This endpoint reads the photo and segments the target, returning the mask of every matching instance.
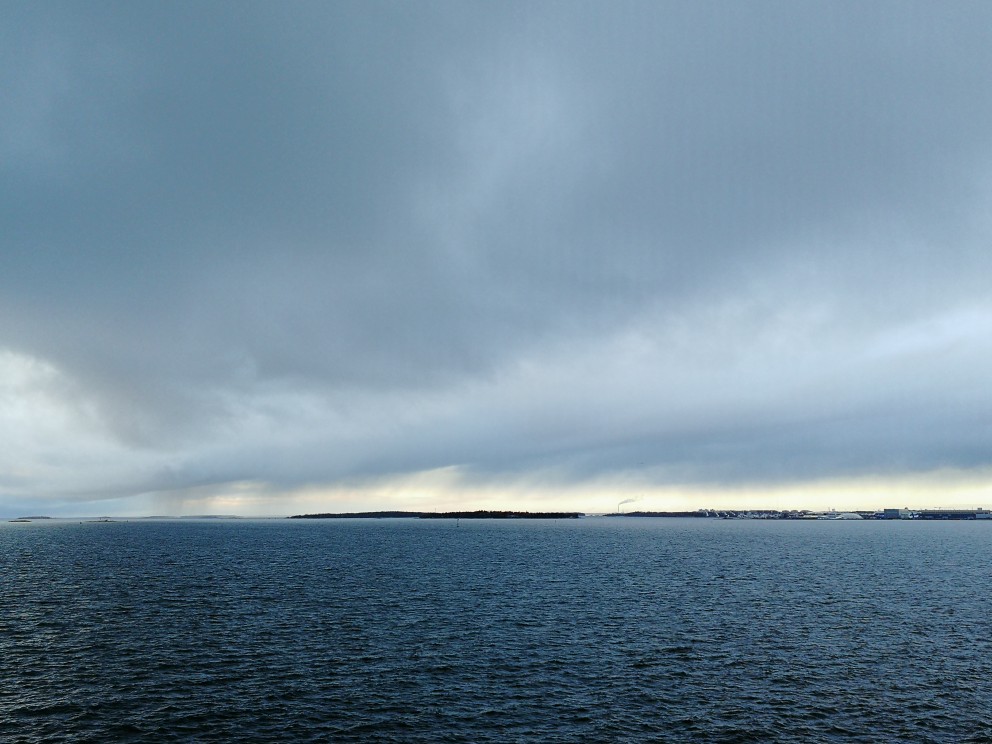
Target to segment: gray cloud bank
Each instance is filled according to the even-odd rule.
[[[288,488],[456,466],[484,481],[550,471],[565,483],[644,468],[669,483],[747,483],[992,465],[992,319],[989,198],[992,194],[992,8],[985,3],[176,3],[7,3],[0,35],[0,445],[0,498],[115,496],[225,482],[261,481]]]

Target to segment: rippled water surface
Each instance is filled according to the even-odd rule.
[[[0,530],[0,741],[11,742],[74,741],[561,741],[992,741],[992,523],[726,521],[679,519],[587,519],[576,521],[204,521],[2,524]]]

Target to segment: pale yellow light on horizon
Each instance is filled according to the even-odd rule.
[[[154,495],[151,500],[165,513],[179,515],[202,514],[236,514],[244,516],[285,516],[304,513],[394,510],[413,511],[439,511],[493,509],[602,513],[616,511],[693,511],[701,508],[722,509],[744,509],[873,510],[896,507],[924,508],[947,507],[974,508],[992,506],[992,467],[972,470],[948,469],[894,476],[876,475],[779,484],[732,486],[716,484],[680,485],[651,483],[644,474],[629,474],[570,484],[559,483],[552,477],[522,477],[510,480],[475,481],[454,467],[343,484],[311,485],[288,490],[257,482],[240,482]]]

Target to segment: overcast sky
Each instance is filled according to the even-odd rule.
[[[966,2],[262,2],[0,2],[0,514],[288,513],[386,508],[564,508],[604,512],[631,498],[639,508],[992,505],[992,3]]]

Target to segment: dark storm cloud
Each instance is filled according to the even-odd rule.
[[[554,467],[574,478],[655,465],[676,479],[792,478],[986,464],[988,397],[977,382],[989,368],[988,241],[990,15],[985,4],[841,3],[361,3],[8,4],[0,47],[0,225],[0,348],[47,363],[85,411],[58,430],[70,452],[87,430],[105,434],[132,466],[100,475],[97,455],[78,455],[92,482],[125,492],[254,479],[293,484],[457,466],[482,475]],[[39,392],[19,377],[7,387],[24,401]],[[54,415],[68,394],[45,392]]]

